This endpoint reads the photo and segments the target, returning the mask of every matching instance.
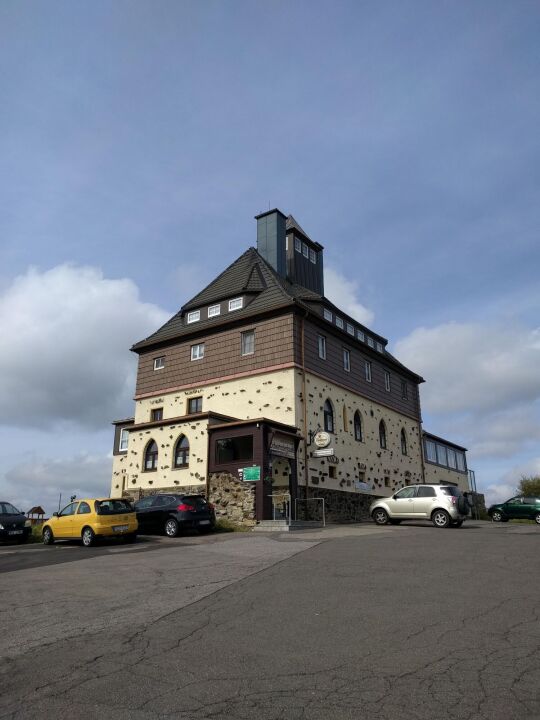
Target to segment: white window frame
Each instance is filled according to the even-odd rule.
[[[384,352],[383,351],[383,345],[379,342],[377,342],[376,345],[376,350],[380,353]]]
[[[341,329],[345,328],[344,327],[344,322],[342,318],[337,316],[336,315],[335,320],[336,326]]]
[[[311,263],[316,264],[316,254],[314,250],[310,248],[309,251],[309,255]]]
[[[129,430],[126,428],[122,428],[120,432],[119,441],[119,452],[127,452],[128,450],[129,436]],[[123,447],[124,439],[125,437],[125,447]]]
[[[347,348],[343,348],[343,367],[346,372],[350,372],[351,371],[351,367],[350,352]]]
[[[198,310],[194,311],[188,312],[187,317],[187,323],[190,324],[200,321],[200,310]]]
[[[332,322],[333,318],[333,315],[331,311],[325,308],[324,307],[323,312],[324,319],[330,322]]]
[[[367,343],[369,347],[374,348],[374,340],[372,337],[368,336],[367,337]]]
[[[302,249],[302,244],[301,240],[297,237],[295,235],[294,241],[295,251],[301,253]]]
[[[241,333],[241,355],[244,356],[253,355],[255,351],[255,330],[249,330]],[[253,349],[249,351],[245,351],[245,338],[248,336],[252,337],[252,345]]]
[[[219,303],[214,305],[208,307],[208,318],[219,316],[221,311],[221,307]]]
[[[384,372],[385,376],[385,389],[387,392],[391,392],[391,376],[389,371],[385,370]]]
[[[304,242],[302,242],[302,253],[304,257],[309,258],[309,249],[308,245]]]
[[[199,360],[204,358],[205,347],[205,343],[199,343],[191,346],[191,361]]]
[[[363,342],[365,342],[365,335],[363,331],[359,330],[357,330],[357,339]]]
[[[326,360],[326,337],[323,335],[318,334],[318,355],[320,359]]]
[[[372,365],[370,361],[366,360],[365,361],[365,380],[370,383],[372,382]]]
[[[347,333],[353,336],[353,338],[355,334],[355,330],[353,325],[349,323],[347,323],[346,327]]]
[[[165,356],[162,356],[154,358],[154,363],[153,367],[154,371],[161,370],[165,368]]]
[[[437,458],[436,445],[435,441],[429,439],[425,439],[425,443],[426,461],[435,463],[437,462]]]
[[[238,310],[243,308],[243,297],[237,297],[239,298],[234,298],[230,300],[229,299],[228,307],[230,312]]]

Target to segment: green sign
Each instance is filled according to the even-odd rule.
[[[253,466],[251,467],[243,468],[243,481],[260,481],[260,470],[261,470],[260,466]]]

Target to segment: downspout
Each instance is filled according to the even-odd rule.
[[[308,315],[308,311],[306,309],[304,317],[301,317],[301,355],[302,377],[303,418],[304,430],[304,462],[305,484],[305,520],[308,516],[307,498],[308,500],[308,447],[307,442],[308,436],[307,413],[307,401],[306,380],[305,357],[305,319]]]
[[[417,405],[419,416],[418,422],[419,438],[419,443],[421,464],[422,482],[424,485],[426,482],[425,473],[424,450],[423,434],[422,425],[422,421],[420,411],[420,400],[419,387],[420,386],[416,385],[416,393]]]

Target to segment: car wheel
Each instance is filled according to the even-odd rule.
[[[375,523],[379,525],[384,525],[389,522],[389,518],[388,514],[385,510],[381,508],[376,508],[372,514],[372,517]]]
[[[497,510],[494,510],[492,514],[492,520],[495,522],[499,522],[503,521],[503,515],[501,511]]]
[[[534,518],[535,522],[540,525],[540,513],[537,513]]]
[[[43,544],[48,545],[52,545],[54,542],[54,536],[52,531],[48,526],[43,529],[42,536],[42,538]]]
[[[435,527],[441,528],[445,528],[450,526],[451,520],[450,515],[444,510],[440,509],[435,511],[432,515],[432,522]]]
[[[91,527],[85,527],[82,532],[81,537],[83,546],[87,547],[91,547],[95,542],[95,534]]]
[[[169,518],[165,524],[165,532],[166,536],[173,538],[178,536],[179,530],[179,525],[177,521],[173,518]]]
[[[458,521],[454,521],[450,524],[452,524],[452,527],[460,528],[463,524],[463,520],[456,520]]]

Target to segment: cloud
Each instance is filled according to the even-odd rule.
[[[131,410],[137,360],[129,350],[130,346],[157,329],[169,315],[156,306],[141,302],[137,286],[129,279],[107,280],[98,268],[73,266],[64,264],[43,272],[33,268],[15,279],[0,296],[0,334],[4,350],[0,358],[0,424],[21,427],[54,428],[68,422],[97,429]]]
[[[21,463],[6,471],[3,478],[0,477],[0,494],[26,513],[33,505],[42,505],[48,515],[58,509],[59,494],[62,493],[62,505],[68,504],[71,495],[79,497],[103,497],[109,495],[112,471],[112,460],[110,456],[83,454],[66,459],[52,459],[32,460]]]
[[[366,326],[370,326],[374,319],[374,313],[363,305],[357,298],[359,291],[358,285],[356,281],[352,281],[330,267],[325,267],[325,294],[333,303],[359,322]]]

